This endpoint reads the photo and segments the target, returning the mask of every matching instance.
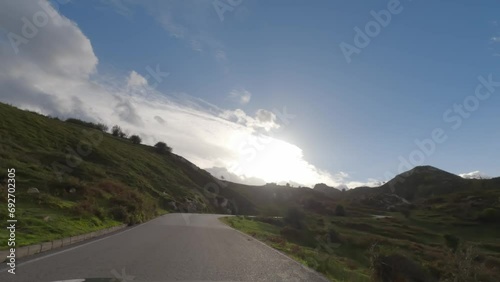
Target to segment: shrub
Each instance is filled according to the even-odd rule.
[[[370,251],[371,270],[373,281],[389,282],[390,281],[410,281],[421,282],[434,281],[425,270],[421,266],[404,255],[395,253],[393,254],[380,254],[373,245]]]
[[[346,212],[343,206],[341,205],[337,205],[335,210],[335,214],[338,216],[345,216],[346,214]]]
[[[162,142],[158,142],[153,146],[156,148],[157,152],[163,154],[167,153],[171,153],[172,152],[172,148],[167,145],[166,143]]]
[[[109,212],[112,218],[115,220],[126,223],[129,223],[130,220],[129,215],[126,208],[123,206],[115,206],[109,210]]]
[[[114,125],[111,130],[111,134],[116,137],[120,137],[120,136],[122,133],[121,127],[117,126],[119,125]]]
[[[456,251],[460,244],[460,239],[457,237],[453,235],[449,234],[446,234],[442,237],[444,237],[446,245],[454,252]]]
[[[500,211],[494,208],[486,208],[479,214],[477,219],[482,222],[489,223],[500,223]]]
[[[286,213],[283,221],[292,227],[298,229],[302,229],[303,225],[302,221],[304,217],[303,213],[297,208],[293,207],[288,209]]]
[[[94,208],[93,204],[89,201],[86,200],[79,203],[71,208],[73,212],[77,215],[82,217],[86,217],[92,215],[94,212]]]
[[[97,128],[95,128],[103,132],[107,132],[109,128],[108,127],[107,125],[102,123],[98,123],[97,126]]]
[[[139,137],[141,136],[135,135],[131,135],[129,138],[130,141],[134,144],[140,144],[142,141],[143,140]]]
[[[472,246],[469,245],[462,248],[458,248],[455,252],[449,254],[447,261],[451,267],[447,271],[445,275],[446,278],[441,280],[448,282],[468,282],[479,281],[478,277],[483,271],[482,267],[476,261],[478,256],[475,250]]]

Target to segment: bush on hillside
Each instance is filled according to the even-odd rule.
[[[500,211],[494,208],[486,208],[478,215],[477,219],[482,222],[489,223],[500,223]]]
[[[370,251],[371,270],[372,280],[375,281],[386,282],[391,281],[410,281],[421,282],[434,281],[434,280],[423,267],[406,256],[402,254],[395,253],[389,254],[381,254],[378,249],[373,245]]]
[[[102,123],[98,123],[97,125],[97,129],[98,129],[103,132],[107,132],[109,128],[108,127],[107,125]]]
[[[109,210],[109,213],[114,220],[126,223],[130,222],[129,221],[129,215],[126,208],[123,206],[115,206]]]
[[[140,137],[141,136],[135,135],[131,135],[129,138],[130,141],[134,144],[141,144],[142,140]]]
[[[449,267],[447,269],[440,281],[451,282],[464,282],[485,281],[479,278],[485,272],[484,265],[478,263],[478,255],[475,249],[470,245],[464,245],[463,247],[457,248],[455,252],[451,252],[446,260]]]
[[[116,137],[122,137],[124,134],[120,126],[116,125],[114,125],[111,130],[111,134]]]
[[[157,152],[163,154],[167,153],[171,153],[172,152],[172,148],[167,145],[166,143],[162,142],[157,142],[154,146]]]

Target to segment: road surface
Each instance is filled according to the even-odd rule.
[[[218,220],[219,215],[197,214],[169,214],[103,238],[19,260],[15,275],[7,273],[5,263],[0,267],[0,281],[42,282],[82,278],[115,277],[124,282],[159,281],[328,281],[322,276],[258,241],[227,226]]]

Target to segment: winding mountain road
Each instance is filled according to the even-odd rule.
[[[145,223],[105,237],[19,260],[15,275],[9,274],[5,263],[0,267],[0,281],[42,282],[86,278],[115,278],[121,282],[160,281],[314,281],[328,281],[321,275],[262,243],[227,226],[219,221],[220,215],[198,214],[168,214]]]

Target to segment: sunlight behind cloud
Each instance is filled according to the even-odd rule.
[[[110,126],[117,124],[127,133],[140,135],[144,143],[151,145],[163,140],[177,152],[202,168],[224,167],[237,176],[252,179],[262,179],[269,182],[289,181],[309,185],[321,182],[331,185],[341,185],[347,176],[343,173],[331,174],[317,168],[305,160],[302,149],[285,141],[260,135],[280,128],[276,114],[265,109],[258,109],[252,117],[240,109],[233,110],[221,109],[202,100],[185,94],[175,101],[170,94],[161,93],[149,85],[145,77],[132,70],[124,77],[98,72],[98,61],[90,41],[82,32],[77,25],[53,9],[55,17],[44,27],[43,32],[32,38],[28,44],[20,46],[21,51],[16,57],[7,42],[0,42],[0,83],[4,86],[2,90],[3,101],[20,107],[63,118],[71,117],[106,123]],[[0,17],[0,25],[15,28],[18,19],[32,14],[38,9],[35,2],[23,2],[23,5],[9,5],[9,17]],[[237,95],[242,103],[250,101],[251,93],[245,90]]]

